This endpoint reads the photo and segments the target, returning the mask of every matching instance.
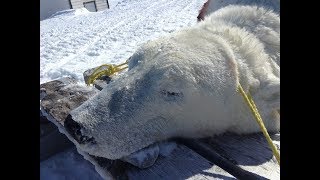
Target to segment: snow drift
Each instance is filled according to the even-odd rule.
[[[73,17],[77,15],[85,14],[90,13],[86,8],[81,8],[79,9],[71,9],[60,11],[59,11],[55,13],[51,16],[49,17],[52,18],[62,16],[71,16]]]
[[[280,49],[280,18],[275,12],[253,6],[229,6],[217,11],[196,26],[146,43],[130,58],[128,72],[116,78],[105,88],[99,93],[71,112],[68,121],[76,127],[79,144],[79,148],[90,154],[111,159],[118,159],[128,155],[156,142],[173,137],[191,137],[195,138],[215,135],[226,132],[243,133],[251,133],[260,131],[249,109],[240,95],[236,90],[239,82],[246,91],[250,91],[265,123],[266,127],[269,131],[280,131]],[[68,131],[74,131],[70,127]]]

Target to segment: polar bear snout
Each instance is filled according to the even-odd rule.
[[[70,135],[80,144],[89,144],[87,143],[95,144],[96,142],[94,138],[93,137],[89,137],[84,135],[83,134],[81,130],[81,126],[77,122],[73,120],[71,115],[69,114],[65,120],[64,123],[65,128]]]

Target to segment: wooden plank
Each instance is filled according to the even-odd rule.
[[[42,136],[40,139],[40,161],[41,161],[45,160],[54,155],[65,150],[74,146],[64,135],[59,132],[57,128],[55,130],[49,133],[45,136]]]
[[[74,146],[74,144],[68,140],[65,136],[58,131],[57,127],[45,118],[40,111],[40,161],[46,160],[48,158],[73,146]]]
[[[160,156],[157,160],[154,165],[149,168],[140,170],[132,166],[128,171],[129,179],[135,180],[146,179],[206,179],[204,180],[211,179],[235,179],[234,177],[219,167],[211,163],[198,154],[194,152],[187,147],[183,145],[179,145],[168,157],[162,157]]]
[[[94,88],[90,87],[80,86],[76,84],[76,80],[71,78],[63,78],[61,79],[42,84],[40,86],[41,91],[45,94],[41,102],[41,107],[49,114],[53,116],[53,118],[59,122],[63,123],[63,122],[71,110],[76,108],[91,97],[99,91]]]
[[[78,150],[84,157],[86,159],[96,166],[97,171],[105,178],[111,175],[117,179],[235,179],[234,177],[222,169],[208,161],[182,144],[167,157],[159,157],[155,164],[151,167],[146,169],[139,169],[119,160],[114,161],[102,158],[91,156],[84,152]],[[91,88],[86,90],[85,87],[78,86],[74,80],[70,79],[63,79],[49,82],[40,86],[45,94],[41,102],[41,107],[44,115],[58,127],[61,133],[63,133],[68,137],[70,141],[75,142],[64,130],[63,123],[69,112],[80,105],[97,92]]]
[[[184,144],[191,149],[202,156],[203,157],[217,165],[238,179],[255,180],[259,179],[260,180],[265,180],[268,179],[260,175],[253,172],[248,171],[234,164],[229,160],[225,158],[211,148],[200,140],[190,139],[183,139],[179,138],[175,140],[181,144]]]
[[[243,169],[261,176],[270,179],[280,179],[280,167],[277,162],[265,138],[261,133],[256,133],[258,134],[242,135],[227,134],[213,138],[203,140],[212,150],[218,153],[229,161]],[[280,152],[280,133],[276,134],[272,134],[270,135],[277,147]]]

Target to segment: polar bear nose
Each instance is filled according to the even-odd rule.
[[[86,144],[90,142],[91,143],[95,143],[95,141],[93,137],[91,137],[91,138],[82,134],[81,130],[81,126],[77,122],[73,120],[71,115],[69,114],[65,120],[64,123],[65,128],[70,135],[80,144]]]

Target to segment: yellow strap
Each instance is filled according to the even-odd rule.
[[[95,80],[99,78],[104,75],[108,76],[112,76],[112,75],[125,69],[129,67],[128,66],[122,67],[120,66],[127,65],[128,63],[128,61],[127,61],[123,63],[118,65],[106,64],[104,64],[96,68],[93,72],[88,78],[86,82],[87,85],[93,84]],[[102,70],[100,69],[105,68],[107,69]]]
[[[249,107],[253,114],[259,126],[265,137],[268,142],[268,143],[272,150],[273,154],[276,158],[278,162],[279,166],[280,164],[280,155],[276,147],[273,143],[272,140],[269,135],[266,128],[265,127],[262,119],[254,102],[250,94],[249,93],[247,94],[245,93],[241,85],[239,83],[238,90],[245,100],[245,101]]]

